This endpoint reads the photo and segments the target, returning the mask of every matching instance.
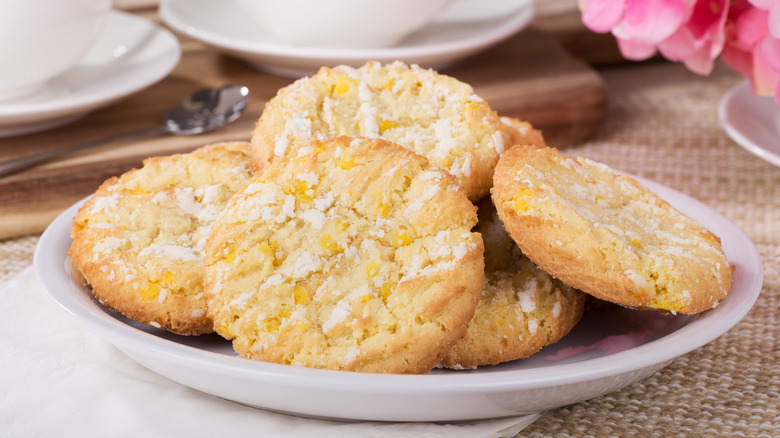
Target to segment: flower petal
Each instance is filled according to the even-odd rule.
[[[768,67],[776,71],[780,72],[780,39],[769,37],[767,37],[759,44],[760,56],[764,58],[764,62],[768,65]]]
[[[632,40],[626,40],[617,38],[617,42],[621,53],[626,59],[638,61],[647,59],[653,56],[656,52],[656,46],[651,44],[645,44]]]
[[[769,10],[773,4],[776,0],[748,0],[752,5],[758,8],[766,10]]]
[[[757,8],[762,9],[769,12],[768,25],[771,35],[775,38],[780,38],[780,3],[776,0],[748,0],[750,4]]]
[[[768,25],[771,35],[775,38],[780,39],[780,2],[775,2],[769,12]]]
[[[689,57],[693,56],[697,49],[696,45],[696,41],[691,32],[688,28],[682,27],[670,37],[666,39],[657,46],[661,54],[666,58],[672,61],[681,61]]]
[[[684,64],[690,71],[703,76],[707,76],[712,72],[714,65],[714,60],[710,55],[710,47],[702,47],[696,53],[684,60]]]
[[[620,39],[631,40],[647,45],[656,45],[673,34],[683,23],[689,15],[686,3],[682,0],[627,0],[622,21],[613,30],[613,34]]]
[[[729,5],[728,0],[710,0],[697,3],[694,7],[688,21],[671,36],[660,43],[658,49],[665,58],[675,61],[683,61],[690,70],[698,74],[707,75],[712,71],[714,59],[721,53],[725,40],[725,24]]]
[[[586,27],[595,32],[604,33],[608,32],[615,26],[616,26],[622,17],[625,8],[626,0],[583,0],[582,20]]]
[[[747,10],[738,17],[735,22],[735,32],[736,41],[746,49],[751,48],[763,40],[769,31],[768,26],[768,12],[760,9],[751,8]]]
[[[780,71],[775,70],[768,64],[766,59],[762,56],[761,47],[756,47],[753,53],[753,79],[752,81],[754,93],[758,95],[773,95],[780,81]]]
[[[704,38],[708,34],[714,34],[717,29],[712,26],[718,26],[722,28],[726,18],[729,6],[729,0],[711,0],[707,1],[701,1],[697,2],[693,9],[690,19],[684,25],[689,28],[696,39]]]

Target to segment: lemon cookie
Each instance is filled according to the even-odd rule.
[[[501,158],[494,177],[493,199],[502,222],[524,253],[546,271],[568,284],[600,299],[635,308],[649,308],[688,314],[696,313],[714,307],[730,290],[732,269],[721,248],[719,239],[697,222],[681,213],[630,177],[620,175],[606,166],[583,158],[576,159],[562,156],[554,149],[517,146],[510,149]]]
[[[203,147],[191,153],[146,159],[143,167],[105,181],[80,210],[74,219],[71,229],[73,241],[69,254],[92,288],[92,293],[103,304],[134,320],[176,333],[195,335],[213,331],[211,321],[207,316],[202,284],[205,245],[211,226],[232,194],[252,176],[248,153],[248,143],[223,143]]]
[[[403,146],[428,158],[432,164],[448,170],[465,189],[470,199],[475,201],[488,194],[495,165],[509,138],[498,116],[483,99],[476,95],[470,85],[431,70],[396,62],[386,65],[370,62],[357,69],[345,66],[330,68],[324,67],[314,76],[301,79],[282,89],[267,104],[252,136],[252,160],[258,171],[287,152],[290,144],[307,143],[312,139],[325,140],[341,135],[360,137],[382,138]]]
[[[434,367],[463,335],[477,305],[484,276],[483,247],[480,235],[470,231],[477,221],[476,210],[452,176],[433,166],[423,157],[383,140],[340,137],[326,142],[317,141],[273,163],[233,197],[215,226],[207,247],[206,292],[216,332],[229,339],[240,356],[262,361],[318,368],[385,373],[424,373]]]
[[[474,231],[482,235],[485,248],[485,280],[480,301],[474,316],[467,326],[466,335],[450,352],[440,364],[445,367],[459,369],[495,364],[531,356],[545,346],[558,341],[574,327],[582,315],[586,295],[553,278],[528,259],[505,231],[499,220],[489,196],[479,203],[479,222]]]
[[[508,138],[508,147],[516,145],[534,145],[539,147],[543,147],[547,146],[546,142],[541,131],[534,128],[531,123],[512,117],[505,117],[500,118],[501,121]]]

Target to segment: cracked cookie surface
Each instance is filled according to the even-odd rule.
[[[384,140],[341,137],[324,142],[317,141],[296,150],[270,165],[232,198],[213,230],[207,249],[206,287],[210,316],[214,319],[216,332],[233,341],[234,349],[243,357],[264,361],[317,368],[386,373],[424,373],[431,369],[462,336],[477,304],[484,276],[482,237],[470,230],[477,223],[476,210],[450,174],[431,166],[425,158]]]
[[[508,139],[507,149],[516,145],[533,145],[539,147],[547,147],[542,131],[534,128],[529,122],[513,117],[507,117],[505,116],[500,118],[504,130]]]
[[[341,66],[321,69],[313,76],[301,79],[282,89],[267,104],[252,136],[252,159],[257,171],[286,154],[290,145],[310,142],[313,138],[322,141],[341,135],[385,139],[427,157],[432,164],[446,170],[453,175],[473,202],[488,194],[495,165],[510,140],[510,132],[522,133],[533,128],[518,125],[521,131],[506,126],[485,101],[476,94],[470,85],[434,71],[397,62],[385,65],[370,62],[359,68]]]
[[[190,153],[146,159],[142,167],[105,181],[78,212],[71,227],[72,245],[68,253],[91,287],[93,295],[103,304],[134,320],[179,334],[195,335],[213,331],[211,321],[206,314],[206,302],[203,295],[202,278],[206,242],[211,226],[233,193],[252,176],[248,153],[249,143],[234,142],[209,145]]]
[[[555,149],[523,146],[510,148],[502,157],[496,169],[492,196],[502,223],[526,255],[551,275],[595,297],[628,307],[653,309],[688,314],[698,313],[713,307],[726,296],[731,286],[732,269],[720,245],[720,239],[694,220],[683,214],[632,178],[619,174],[605,165],[586,159],[561,156]]]
[[[442,361],[440,366],[456,369],[467,369],[529,357],[544,347],[558,341],[576,325],[583,313],[585,294],[568,286],[546,273],[527,258],[503,228],[490,198],[486,198],[478,204],[479,221],[474,231],[482,235],[485,248],[485,280],[480,301],[474,316],[467,326],[467,333]]]

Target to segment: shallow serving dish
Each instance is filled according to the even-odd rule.
[[[229,342],[216,335],[193,337],[178,336],[130,321],[102,307],[73,273],[67,251],[71,242],[68,234],[71,221],[82,201],[61,214],[42,235],[35,253],[34,268],[45,292],[62,311],[87,330],[103,338],[149,369],[177,382],[210,394],[259,408],[305,416],[349,420],[408,421],[454,421],[505,417],[542,411],[599,396],[649,376],[675,359],[713,340],[734,326],[751,308],[761,289],[763,274],[761,260],[754,245],[736,225],[706,206],[667,187],[644,180],[639,180],[675,207],[697,220],[721,238],[725,253],[735,268],[732,291],[717,307],[697,316],[673,315],[619,308],[587,314],[567,337],[530,358],[468,371],[435,370],[426,375],[381,375],[310,369],[259,362],[236,357]]]

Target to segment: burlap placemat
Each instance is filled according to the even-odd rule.
[[[691,436],[721,436],[774,437],[780,433],[780,314],[780,169],[753,156],[732,142],[719,126],[716,111],[719,98],[740,79],[722,66],[709,78],[696,77],[679,65],[661,64],[634,65],[602,71],[610,90],[609,113],[603,128],[592,142],[563,151],[606,163],[615,168],[659,182],[700,200],[727,217],[745,231],[757,246],[764,263],[765,277],[763,290],[755,306],[741,323],[717,340],[678,359],[655,375],[612,394],[549,412],[519,435],[524,437]],[[0,242],[0,281],[7,280],[30,264],[37,235]]]
[[[7,281],[27,267],[31,264],[33,257],[34,250],[38,240],[39,235],[35,235],[0,241],[0,282]]]

